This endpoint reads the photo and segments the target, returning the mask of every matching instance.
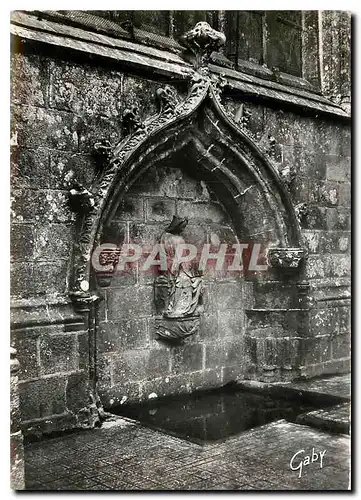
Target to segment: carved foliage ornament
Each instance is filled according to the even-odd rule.
[[[192,51],[196,58],[195,63],[195,69],[198,69],[207,65],[208,65],[211,52],[218,51],[221,46],[225,44],[226,38],[224,34],[214,29],[206,22],[200,22],[195,25],[195,27],[187,32],[181,37],[180,42],[181,43]]]
[[[297,268],[302,260],[306,257],[306,251],[301,248],[270,248],[268,251],[268,259],[271,266],[275,268]]]

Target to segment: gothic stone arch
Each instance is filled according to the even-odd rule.
[[[286,346],[286,360],[281,367],[274,362],[280,349],[285,349],[283,339],[261,339],[257,337],[257,326],[282,329],[281,337],[296,329],[295,324],[305,312],[307,285],[302,280],[302,263],[305,257],[296,213],[285,185],[267,153],[262,151],[245,127],[237,123],[226,112],[221,103],[224,80],[210,75],[207,69],[202,68],[192,74],[189,94],[184,101],[178,102],[171,89],[167,87],[158,89],[159,113],[141,123],[134,109],[125,111],[124,122],[129,134],[113,149],[109,144],[97,143],[96,148],[101,169],[91,193],[79,186],[71,191],[71,202],[79,214],[79,236],[75,250],[75,261],[71,295],[76,309],[89,312],[90,370],[94,389],[96,394],[96,336],[97,326],[96,309],[97,299],[95,281],[91,271],[91,254],[101,240],[101,235],[104,227],[131,186],[150,166],[171,156],[178,155],[212,180],[219,190],[217,194],[231,218],[236,232],[244,237],[266,242],[270,269],[267,277],[256,277],[250,285],[253,303],[246,307],[247,327],[252,329],[247,334],[247,360],[250,377],[269,380],[286,379],[293,375],[297,366],[297,348],[294,353]],[[275,311],[270,305],[259,307],[260,296],[272,294],[275,286],[281,289],[285,296],[285,307]]]

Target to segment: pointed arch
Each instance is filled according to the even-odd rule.
[[[76,248],[72,297],[86,300],[89,295],[91,256],[94,246],[98,244],[103,226],[112,216],[120,200],[139,177],[155,163],[176,154],[183,158],[185,162],[191,162],[195,169],[207,173],[207,178],[218,186],[219,196],[236,227],[250,238],[264,234],[271,246],[286,247],[300,247],[301,235],[295,211],[286,187],[269,159],[250,136],[241,129],[226,113],[220,102],[218,89],[210,79],[196,73],[189,95],[183,102],[176,104],[168,94],[164,110],[141,125],[115,147],[108,165],[97,184],[93,207],[85,216],[81,226],[80,235]]]

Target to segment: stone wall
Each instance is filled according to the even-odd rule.
[[[268,105],[248,98],[245,105],[252,112],[249,127],[260,144],[266,144],[270,136],[275,138],[274,162],[288,183],[294,204],[302,211],[301,228],[310,255],[302,274],[296,279],[296,288],[284,279],[272,277],[272,281],[224,282],[216,277],[206,283],[205,310],[200,334],[180,348],[171,349],[156,341],[152,332],[152,284],[139,274],[128,276],[129,293],[123,293],[124,284],[114,281],[108,290],[98,289],[104,299],[100,304],[100,327],[98,336],[100,391],[106,403],[124,394],[131,398],[216,386],[238,377],[278,380],[302,375],[309,376],[348,370],[350,350],[350,125],[334,117],[306,115],[301,111],[291,111],[277,102]],[[123,136],[121,118],[124,109],[135,103],[139,106],[141,119],[156,113],[154,93],[160,83],[148,75],[140,76],[98,64],[82,63],[71,58],[52,57],[38,53],[14,53],[12,57],[11,192],[12,202],[11,250],[12,342],[17,349],[21,369],[19,379],[22,426],[28,432],[41,432],[95,424],[89,412],[89,338],[87,318],[75,312],[68,296],[72,267],[73,244],[78,230],[74,215],[68,207],[67,193],[73,178],[89,188],[96,172],[92,152],[94,143],[103,138],[114,144]],[[163,228],[174,210],[181,210],[202,221],[199,227],[207,227],[204,237],[210,237],[212,224],[229,227],[229,220],[215,219],[222,213],[219,204],[204,198],[205,186],[184,173],[182,166],[177,166],[153,187],[147,178],[140,180],[144,185],[124,199],[112,223],[117,232],[136,239],[151,227]],[[234,115],[243,101],[237,95],[227,98],[226,107]],[[172,84],[178,95],[184,95],[184,86]],[[140,364],[144,369],[141,380],[137,371]],[[228,294],[231,306],[225,305]]]
[[[300,223],[305,246],[309,253],[302,278],[310,285],[307,310],[303,310],[302,287],[299,294],[290,293],[290,286],[283,281],[266,285],[258,284],[253,288],[254,302],[253,310],[248,312],[247,334],[250,344],[250,356],[256,366],[267,368],[258,375],[262,378],[274,378],[280,369],[298,365],[300,369],[299,375],[312,376],[348,369],[351,345],[350,333],[351,227],[351,131],[349,125],[322,118],[308,117],[289,112],[264,107],[249,101],[247,105],[251,113],[249,128],[261,143],[271,135],[275,140],[274,163],[287,182],[294,205],[300,208]],[[234,99],[227,103],[228,111],[235,113],[241,102]]]

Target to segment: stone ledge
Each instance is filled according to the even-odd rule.
[[[335,433],[349,434],[350,430],[350,416],[351,418],[350,402],[325,409],[317,410],[302,414],[297,416],[296,423],[310,426],[319,429]]]
[[[73,324],[84,323],[84,318],[80,315],[75,313],[72,304],[68,298],[60,297],[51,302],[47,302],[43,299],[29,299],[13,300],[11,304],[10,319],[12,330],[50,325],[55,324]]]
[[[121,39],[98,34],[56,23],[49,21],[38,21],[36,17],[21,13],[16,12],[12,14],[11,34],[16,37],[52,46],[62,47],[64,49],[98,56],[104,59],[125,65],[132,69],[145,71],[150,76],[155,74],[170,77],[174,80],[183,81],[187,80],[192,72],[191,65],[187,63],[178,55],[168,51],[140,45]],[[210,64],[210,69],[213,73],[223,74],[228,80],[229,91],[263,100],[277,101],[279,105],[290,105],[304,111],[323,113],[348,120],[352,118],[338,106],[318,94],[270,81],[227,68]]]

